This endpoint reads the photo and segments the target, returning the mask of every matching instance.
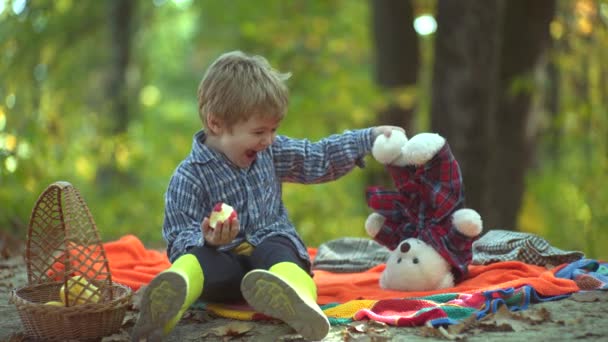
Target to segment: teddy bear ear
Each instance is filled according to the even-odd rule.
[[[390,137],[387,137],[383,134],[379,135],[375,140],[372,147],[372,156],[379,162],[383,164],[389,164],[398,158],[401,154],[402,148],[408,140],[406,136],[403,132],[396,130],[392,130]]]

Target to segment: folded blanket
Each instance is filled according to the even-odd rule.
[[[314,258],[312,267],[316,270],[322,270],[336,272],[345,272],[349,273],[365,271],[377,265],[385,263],[389,255],[389,250],[375,241],[367,238],[346,237],[329,241],[320,245]]]
[[[584,253],[577,251],[565,251],[551,245],[546,240],[541,237],[531,233],[502,230],[495,229],[489,231],[473,243],[473,257],[472,264],[487,264],[502,261],[520,261],[530,264],[542,266],[549,265],[558,265],[575,261],[584,258]]]

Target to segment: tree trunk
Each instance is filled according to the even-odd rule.
[[[467,206],[477,210],[484,220],[484,226],[488,227],[488,217],[493,210],[488,199],[494,191],[489,175],[491,168],[492,156],[496,148],[495,133],[495,118],[500,60],[500,41],[504,1],[483,1],[471,0],[461,1],[439,0],[437,12],[438,28],[435,39],[435,54],[432,89],[431,116],[431,130],[440,134],[446,138],[461,167],[466,192]]]
[[[108,19],[110,34],[110,59],[105,90],[108,103],[106,120],[103,120],[103,132],[110,140],[127,132],[130,119],[129,114],[129,109],[127,79],[127,70],[130,58],[132,33],[131,26],[136,1],[126,0],[112,0],[107,2],[108,8]],[[110,183],[112,178],[125,179],[125,175],[117,168],[115,154],[113,153],[110,159],[101,165],[97,174],[97,183],[102,187]]]
[[[525,188],[525,176],[534,153],[538,133],[533,116],[538,114],[531,111],[533,92],[538,91],[534,82],[534,72],[551,42],[549,25],[555,14],[555,0],[539,0],[530,2],[526,0],[508,0],[506,4],[502,40],[498,106],[496,116],[497,124],[495,149],[492,154],[493,158],[491,177],[492,191],[487,197],[492,211],[488,219],[489,224],[507,229],[516,229],[517,219]]]
[[[413,26],[414,15],[411,0],[371,0],[373,41],[375,48],[375,74],[378,85],[386,89],[398,89],[416,85],[419,68],[419,46],[418,37]],[[415,104],[408,109],[393,101],[380,114],[380,123],[401,126],[410,131],[415,108]]]
[[[433,129],[447,138],[461,166],[466,187],[467,205],[479,211],[487,228],[515,229],[525,185],[525,176],[536,134],[530,120],[531,91],[534,85],[532,72],[549,42],[548,28],[554,12],[554,0],[546,0],[531,2],[522,0],[458,1],[440,0],[438,4],[438,25],[433,86],[432,118],[431,123]]]
[[[414,15],[411,0],[372,0],[370,4],[372,14],[371,19],[375,58],[375,78],[378,85],[388,91],[394,90],[401,91],[412,91],[406,89],[417,85],[420,60],[418,36],[414,29],[413,24]],[[416,108],[415,100],[410,107],[405,107],[396,101],[390,101],[388,105],[379,111],[377,120],[380,125],[395,125],[405,128],[410,136],[413,131],[413,119]],[[368,174],[368,182],[372,184],[381,183],[388,186],[391,178],[381,169],[372,169]]]

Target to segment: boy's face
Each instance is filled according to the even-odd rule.
[[[254,116],[246,121],[241,121],[235,124],[230,131],[219,121],[215,130],[216,135],[210,135],[207,139],[207,144],[211,147],[223,153],[232,163],[241,168],[247,168],[256,160],[257,153],[269,147],[274,141],[276,137],[276,132],[280,123],[280,119],[268,118],[263,118],[260,116]]]

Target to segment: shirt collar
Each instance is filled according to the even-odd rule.
[[[200,130],[194,135],[192,145],[192,151],[190,157],[193,162],[204,163],[214,159],[218,159],[217,151],[214,151],[204,144],[205,139],[206,140],[207,136],[204,130]]]

